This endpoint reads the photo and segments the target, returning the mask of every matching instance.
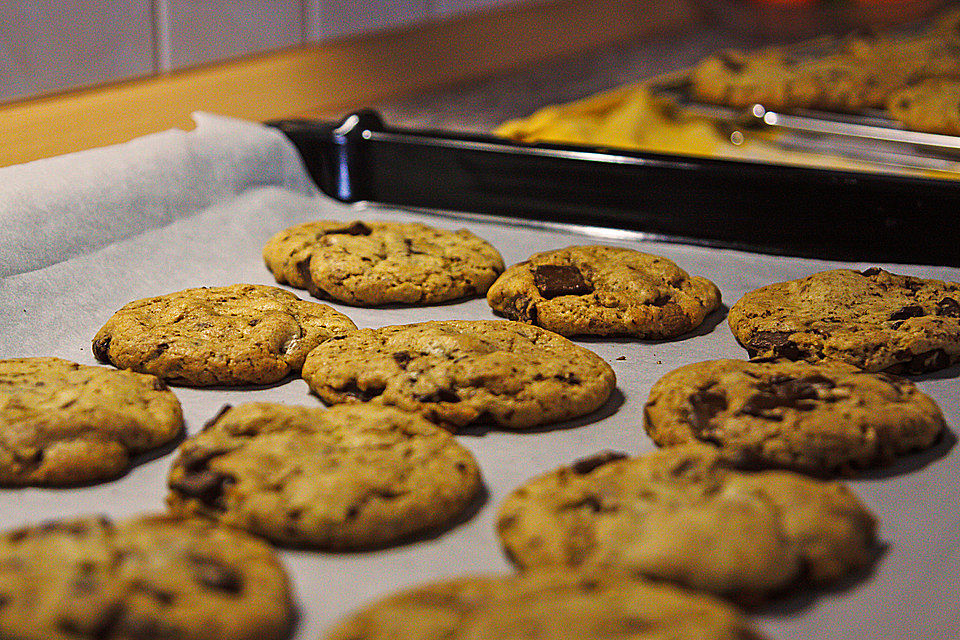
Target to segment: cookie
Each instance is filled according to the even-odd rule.
[[[345,333],[356,328],[350,319],[326,305],[302,300],[293,294],[277,287],[247,284],[237,284],[223,287],[194,288],[128,303],[111,317],[93,339],[93,352],[97,359],[120,368],[153,374],[171,383],[196,386],[270,384],[299,371],[308,352],[325,339]]]
[[[370,402],[419,413],[431,421],[458,428],[483,420],[512,429],[523,429],[586,415],[603,405],[615,387],[615,376],[610,366],[596,354],[556,334],[531,325],[507,321],[437,321],[362,330],[323,343],[308,355],[301,374],[312,390],[327,404]]]
[[[433,304],[470,296],[483,295],[505,267],[502,258],[492,245],[466,230],[450,231],[436,229],[419,223],[317,221],[299,225],[280,232],[269,240],[263,250],[264,261],[279,283],[309,290],[314,296],[358,306],[372,306],[388,304]]]
[[[773,356],[813,362],[825,359],[840,360],[869,371],[908,374],[917,374],[945,368],[960,360],[960,283],[926,279],[890,273],[878,268],[859,271],[841,269],[822,272],[800,279],[769,285],[748,293],[731,308],[727,319],[733,334],[752,356]]]
[[[115,522],[103,517],[84,517],[47,522],[0,534],[0,637],[39,640],[176,638],[180,640],[279,640],[286,637],[295,615],[287,577],[268,545],[244,533],[197,521],[185,522],[157,515]]]
[[[797,104],[799,100],[794,87],[796,59],[770,47],[762,51],[748,52],[733,49],[721,51],[700,61],[692,70],[690,76],[692,96],[697,100],[744,109],[760,103],[768,108],[788,108]]]
[[[945,79],[933,78],[905,87],[895,92],[889,97],[886,106],[891,117],[896,120],[904,127],[911,130],[950,135],[960,135],[960,81],[953,79]]]
[[[617,568],[754,604],[805,579],[817,583],[832,583],[867,565],[875,556],[875,518],[846,486],[787,471],[740,472],[727,468],[717,451],[701,446],[667,448],[638,458],[606,452],[530,480],[510,494],[501,504],[496,527],[508,556],[522,569],[549,567]]]
[[[126,470],[133,455],[159,447],[177,437],[183,429],[182,410],[176,397],[157,377],[94,366],[86,366],[56,358],[21,358],[0,360],[0,485],[69,485],[111,478]]]
[[[944,417],[936,403],[909,381],[884,374],[869,373],[845,363],[826,361],[815,365],[802,362],[718,360],[687,365],[663,376],[652,388],[644,413],[646,431],[659,446],[673,446],[689,443],[707,443],[717,448],[725,459],[739,466],[785,467],[818,474],[844,472],[892,462],[898,456],[931,446],[945,427]]]
[[[469,577],[432,583],[406,590],[375,602],[337,624],[324,636],[325,640],[529,640],[625,640],[642,638],[652,640],[759,640],[763,638],[736,609],[718,599],[633,577],[571,572],[532,572],[521,575]]]
[[[333,549],[354,549],[384,546],[412,534],[442,527],[456,519],[481,489],[480,472],[472,455],[445,432],[414,414],[387,407],[364,405],[311,408],[265,403],[250,403],[227,409],[182,445],[170,471],[168,505],[177,515],[200,515],[261,535],[277,543]]]
[[[493,310],[511,319],[534,324],[563,335],[630,335],[645,338],[671,338],[690,331],[700,325],[708,314],[717,308],[720,302],[720,292],[713,283],[699,276],[690,276],[669,259],[624,248],[601,246],[577,246],[532,255],[527,261],[510,267],[487,292],[487,300]]]

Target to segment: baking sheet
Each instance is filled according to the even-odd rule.
[[[725,304],[696,331],[677,340],[577,339],[606,359],[617,373],[618,390],[596,415],[529,433],[497,432],[457,436],[479,461],[487,486],[487,499],[465,523],[437,537],[375,552],[337,553],[281,549],[282,560],[291,575],[301,615],[294,638],[315,639],[336,619],[396,589],[434,579],[511,570],[499,547],[494,528],[495,512],[504,495],[529,477],[606,448],[637,454],[654,449],[642,428],[642,407],[651,386],[662,375],[679,366],[707,359],[746,357],[726,326],[726,309],[749,289],[840,265],[832,263],[650,242],[635,234],[573,227],[520,225],[507,220],[343,205],[312,193],[294,162],[277,171],[276,161],[290,162],[286,149],[260,127],[212,119],[192,137],[174,134],[175,144],[161,143],[152,156],[136,145],[57,159],[51,165],[17,169],[21,194],[30,192],[25,187],[92,161],[101,171],[85,170],[89,184],[61,184],[61,188],[115,195],[69,211],[70,223],[48,228],[43,252],[27,252],[19,269],[17,251],[30,246],[29,223],[1,237],[0,260],[11,266],[0,286],[0,357],[57,356],[85,364],[97,364],[90,350],[91,337],[114,311],[130,300],[197,286],[217,286],[241,282],[276,284],[260,259],[261,247],[272,234],[291,225],[319,218],[419,221],[445,228],[466,228],[496,245],[509,265],[527,258],[532,252],[597,241],[657,253],[718,284]],[[960,454],[953,445],[960,420],[960,366],[916,378],[920,387],[940,403],[952,431],[934,450],[908,457],[898,466],[849,481],[856,493],[878,515],[884,550],[873,569],[834,589],[809,591],[780,599],[752,616],[760,628],[776,640],[960,638]],[[118,517],[163,509],[166,477],[173,452],[149,456],[118,480],[77,489],[0,489],[0,508],[5,528],[49,518],[96,512]],[[183,406],[189,434],[194,433],[227,402],[268,401],[321,406],[302,380],[292,379],[265,388],[174,389]],[[431,319],[494,319],[484,299],[426,307],[365,309],[333,304],[363,328]],[[10,171],[0,171],[0,228],[44,210],[48,226],[68,212],[37,198],[27,204],[10,196]],[[960,269],[880,264],[901,274],[960,281]],[[158,201],[147,210],[130,184],[151,184]],[[225,126],[243,153],[228,153],[222,139]],[[171,178],[164,173],[170,166],[188,167]],[[190,168],[184,158],[209,159]],[[48,195],[70,202],[55,188]],[[874,265],[852,263],[841,265],[859,269]],[[78,242],[71,229],[86,235]]]

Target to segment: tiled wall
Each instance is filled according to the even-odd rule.
[[[321,40],[413,24],[501,6],[519,4],[522,0],[97,0],[5,0],[0,3],[0,101],[29,97],[60,90],[180,69],[199,64]]]

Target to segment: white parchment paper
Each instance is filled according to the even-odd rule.
[[[504,495],[529,477],[606,448],[640,454],[654,447],[642,430],[642,408],[652,383],[677,366],[707,359],[745,357],[726,326],[726,307],[753,288],[840,264],[651,242],[629,233],[603,232],[600,239],[581,227],[540,228],[479,216],[456,216],[342,205],[314,192],[291,149],[277,133],[259,126],[201,114],[195,131],[163,133],[123,145],[0,170],[0,346],[0,357],[53,355],[85,364],[97,364],[89,348],[93,335],[114,311],[130,300],[197,286],[216,286],[242,282],[275,284],[261,260],[261,247],[271,235],[290,225],[319,218],[415,220],[445,228],[467,228],[496,245],[509,265],[541,250],[599,241],[665,255],[690,272],[707,276],[719,285],[726,305],[695,332],[676,340],[656,342],[621,339],[578,339],[606,359],[618,375],[618,391],[596,415],[531,433],[491,432],[457,437],[479,459],[488,492],[486,503],[468,521],[438,537],[376,552],[348,553],[281,550],[282,561],[291,574],[301,613],[295,639],[315,639],[337,618],[396,589],[433,579],[512,570],[500,549],[494,530],[494,514]],[[758,625],[773,638],[785,640],[960,638],[960,459],[952,435],[960,423],[960,366],[917,378],[920,387],[939,401],[952,431],[931,451],[911,456],[894,467],[849,481],[859,497],[878,514],[884,549],[873,570],[831,590],[805,590],[752,614]],[[76,489],[0,489],[0,509],[5,527],[92,511],[119,517],[164,509],[165,478],[174,453],[165,451],[147,458],[118,480]],[[293,379],[262,389],[176,389],[192,434],[225,403],[271,401],[320,406],[301,379]],[[372,327],[434,319],[493,319],[484,299],[428,307],[367,309],[333,305],[361,326]],[[901,273],[960,281],[959,269],[910,265],[880,265]]]

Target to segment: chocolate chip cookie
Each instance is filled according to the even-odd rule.
[[[47,522],[0,534],[0,637],[30,640],[166,638],[185,640],[279,640],[287,635],[295,614],[286,574],[268,545],[244,533],[198,521],[182,521],[160,516],[146,516],[115,523],[105,517],[85,517]]]
[[[711,444],[735,465],[785,467],[818,474],[851,471],[894,461],[897,456],[932,445],[946,425],[938,405],[911,382],[885,374],[873,374],[844,363],[827,361],[815,365],[802,362],[718,360],[687,365],[663,376],[653,387],[645,407],[645,429],[660,447],[696,442]]]
[[[664,584],[657,584],[639,578],[602,573],[556,572],[550,571],[507,576],[470,577],[429,584],[403,591],[372,604],[339,623],[324,636],[326,640],[590,640],[612,640],[763,640],[761,636],[737,610],[722,601]]]
[[[93,338],[93,352],[98,360],[120,368],[153,374],[171,383],[196,386],[270,384],[299,371],[308,352],[325,339],[345,333],[356,328],[350,319],[326,305],[302,300],[293,294],[277,287],[247,284],[238,284],[224,287],[194,288],[129,303],[114,314]]]
[[[178,515],[202,515],[285,544],[333,549],[353,549],[385,546],[411,534],[445,526],[457,518],[481,488],[480,472],[472,455],[445,432],[416,415],[387,407],[344,405],[324,409],[251,402],[224,411],[183,444],[170,472],[168,505]]]
[[[890,115],[907,129],[949,135],[960,135],[960,82],[956,79],[933,78],[907,86],[893,93],[889,97],[886,106]]]
[[[180,434],[184,426],[181,407],[175,395],[155,376],[79,364],[56,358],[22,358],[0,360],[0,485],[69,485],[111,478],[128,468],[132,455],[162,446]]]
[[[327,404],[365,402],[393,406],[422,414],[430,421],[458,428],[482,420],[515,430],[566,420],[591,413],[606,401],[615,386],[615,376],[610,366],[598,355],[558,335],[535,326],[509,321],[438,321],[360,330],[321,344],[308,355],[301,374],[312,390]]]
[[[960,360],[960,283],[893,274],[878,268],[872,268],[862,271],[842,269],[821,272],[801,279],[769,285],[748,293],[731,308],[728,319],[733,334],[752,356],[772,356],[814,362],[826,359],[840,360],[867,370],[906,374],[917,374],[944,368]]]
[[[487,292],[487,301],[495,311],[511,319],[534,324],[563,335],[630,335],[645,338],[670,338],[688,332],[701,324],[707,315],[719,306],[720,292],[713,283],[699,276],[690,276],[669,259],[624,248],[601,246],[577,246],[533,255],[526,261],[510,267]]]
[[[417,223],[371,222],[356,221],[348,223],[333,220],[306,223],[279,232],[268,241],[263,250],[264,261],[279,283],[309,290],[314,296],[359,306],[371,306],[387,304],[432,304],[470,296],[483,295],[504,268],[502,257],[492,245],[466,230],[448,231]]]
[[[831,583],[870,563],[875,556],[875,518],[847,487],[787,471],[739,472],[727,467],[716,450],[695,445],[663,449],[640,458],[606,452],[532,479],[508,496],[499,509],[497,529],[508,555],[523,569],[546,567],[618,568],[752,603],[805,579],[817,583]]]

